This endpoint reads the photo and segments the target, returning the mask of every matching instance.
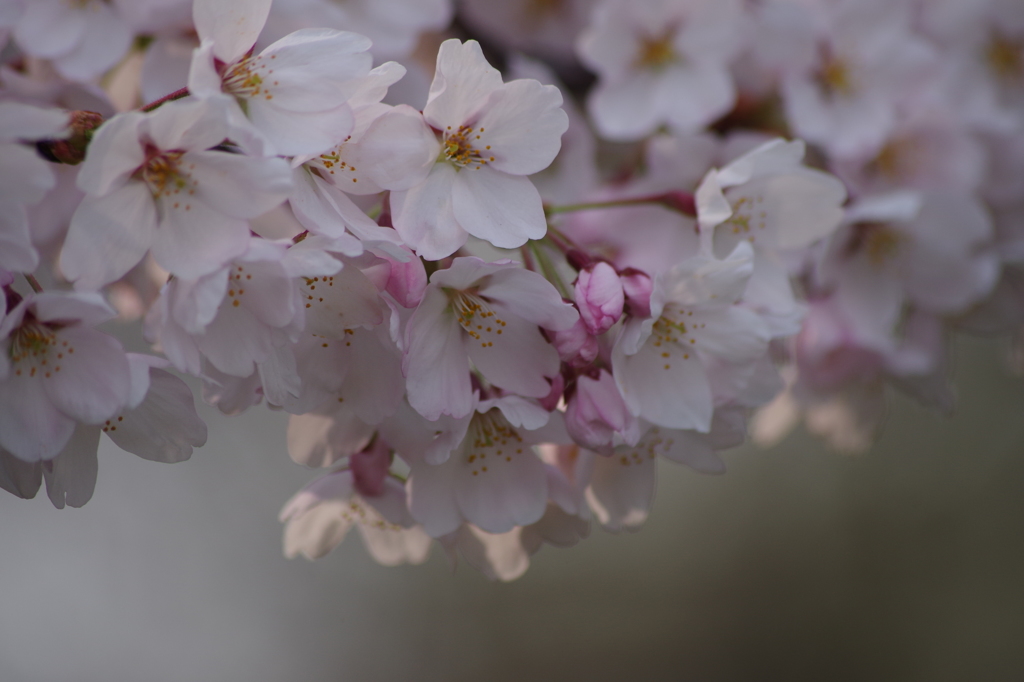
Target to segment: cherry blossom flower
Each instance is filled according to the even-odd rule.
[[[97,425],[118,414],[128,402],[131,386],[128,360],[119,341],[91,327],[116,316],[98,294],[41,293],[26,296],[0,320],[0,337],[3,349],[0,360],[0,447],[26,462],[53,459],[66,446],[78,424]]]
[[[33,0],[28,3],[14,27],[14,36],[22,50],[33,56],[51,60],[59,73],[70,80],[86,81],[100,76],[125,55],[131,45],[132,33],[117,4],[101,0],[85,0],[77,2],[62,0]]]
[[[202,42],[195,54],[189,76],[189,92],[200,98],[217,98],[227,101],[233,121],[237,126],[247,119],[269,146],[267,152],[288,155],[320,153],[343,140],[353,129],[353,113],[347,102],[371,68],[370,39],[358,34],[327,29],[305,29],[293,32],[264,49],[259,55],[246,56],[263,26],[271,3],[263,0],[227,4],[213,0],[195,0],[194,21]]]
[[[768,328],[756,313],[736,304],[744,290],[753,268],[753,252],[748,242],[740,242],[726,259],[720,261],[704,254],[687,260],[671,271],[657,275],[651,299],[651,317],[626,320],[612,351],[613,374],[627,405],[633,414],[659,426],[708,432],[715,402],[708,370],[717,361],[739,371],[752,373],[758,360],[767,355]]]
[[[511,262],[486,263],[478,258],[456,258],[449,269],[436,271],[431,277],[422,301],[409,320],[406,329],[403,365],[410,404],[431,421],[444,414],[459,418],[471,413],[473,403],[469,371],[471,362],[486,380],[506,390],[528,397],[543,397],[551,390],[547,378],[556,375],[559,367],[558,354],[540,333],[540,328],[565,331],[579,319],[576,310],[562,301],[554,287],[540,276]]]
[[[447,40],[439,47],[435,77],[422,116],[439,134],[436,161],[425,180],[409,189],[391,193],[392,222],[405,242],[422,257],[433,261],[450,255],[463,245],[470,234],[503,248],[514,248],[546,234],[546,223],[539,193],[526,176],[546,168],[559,152],[560,138],[568,126],[568,118],[560,106],[563,98],[557,89],[528,79],[502,83],[501,74],[487,63],[476,41]]]
[[[584,63],[599,75],[600,81],[587,100],[588,110],[600,134],[614,140],[638,139],[653,133],[660,124],[667,124],[679,132],[692,132],[727,112],[737,96],[727,66],[739,47],[740,3],[732,0],[688,0],[684,2],[665,0],[605,0],[594,10],[590,26],[578,39],[577,50]]]
[[[291,189],[291,175],[286,161],[272,158],[262,159],[210,149],[224,141],[228,130],[223,111],[211,102],[169,102],[150,114],[131,112],[108,120],[96,133],[78,177],[78,185],[87,195],[73,216],[60,260],[62,273],[80,289],[94,289],[120,278],[151,250],[156,262],[173,274],[190,280],[220,269],[222,264],[244,253],[250,243],[248,221],[281,203]]]

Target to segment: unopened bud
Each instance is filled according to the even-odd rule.
[[[71,111],[69,124],[70,132],[67,138],[59,140],[45,140],[37,143],[37,148],[42,155],[50,161],[72,165],[77,165],[85,159],[87,149],[94,132],[104,121],[103,116],[95,112],[81,110]]]

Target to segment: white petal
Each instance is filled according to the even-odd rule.
[[[98,470],[97,451],[99,442],[100,428],[93,426],[79,425],[65,447],[51,465],[43,464],[43,472],[49,498],[56,508],[63,509],[65,505],[78,508],[82,506],[91,499],[95,486]]]
[[[562,95],[554,85],[543,85],[533,80],[517,80],[506,84],[491,94],[482,112],[473,127],[479,132],[479,140],[473,139],[473,146],[485,157],[494,156],[487,166],[514,175],[530,175],[548,167],[557,155],[561,145],[561,137],[568,128],[568,116],[561,107]]]
[[[636,355],[626,356],[616,347],[612,354],[613,373],[624,399],[634,414],[661,426],[707,432],[710,427],[713,408],[713,400],[705,369],[695,353],[689,353],[687,359],[682,351],[673,348],[671,358],[662,358],[663,347],[654,347],[654,341],[650,339]]]
[[[375,430],[347,411],[338,411],[329,415],[314,413],[299,415],[292,415],[289,419],[287,438],[288,453],[292,460],[309,467],[324,467],[329,466],[340,459],[361,450],[367,445]]]
[[[408,323],[406,334],[406,349],[402,367],[406,376],[409,402],[421,414],[429,420],[436,420],[442,413],[458,418],[468,414],[474,409],[469,376],[469,365],[462,339],[463,332],[450,310],[448,298],[443,292],[429,287],[427,293]]]
[[[75,429],[75,421],[57,410],[47,396],[41,381],[24,373],[20,376],[12,372],[0,391],[0,446],[23,461],[32,462],[51,459],[56,456],[67,443]]]
[[[620,446],[611,457],[596,457],[590,484],[586,491],[587,500],[601,524],[609,531],[636,530],[647,519],[652,503],[655,490],[656,472],[655,458],[645,449]]]
[[[21,204],[30,205],[38,203],[57,182],[49,163],[42,159],[34,149],[24,145],[0,143],[0,178],[4,179],[0,187],[0,202],[17,202]]]
[[[560,365],[557,351],[542,335],[537,326],[502,310],[496,306],[494,318],[476,319],[472,325],[479,337],[465,337],[465,347],[471,360],[488,381],[504,389],[526,397],[545,397],[552,389],[545,377],[553,377],[558,371]]]
[[[223,2],[223,0],[196,0],[193,6],[193,22],[201,40],[209,40],[214,42],[216,55],[222,62],[231,63],[239,59],[252,47],[263,28],[270,10],[272,0],[246,0],[242,2]]]
[[[401,238],[422,257],[428,260],[438,260],[452,254],[464,244],[468,236],[454,216],[452,194],[456,176],[455,168],[448,163],[435,163],[425,181],[405,191],[391,193],[392,221]]]
[[[64,276],[75,283],[77,289],[96,289],[121,277],[142,260],[156,237],[157,215],[152,196],[146,186],[140,182],[131,182],[126,185],[102,197],[85,197],[73,215],[60,257],[60,267]]]
[[[39,256],[32,244],[27,215],[24,208],[21,204],[9,201],[0,201],[0,269],[12,272],[34,272],[39,264]]]
[[[454,461],[447,465],[457,467],[455,482],[455,492],[459,509],[466,520],[491,533],[504,533],[516,526],[524,526],[538,521],[543,515],[547,502],[547,478],[544,466],[531,447],[517,448],[513,444],[505,455],[479,459],[472,463]],[[464,457],[469,454],[470,449],[467,445]]]
[[[79,421],[91,424],[97,424],[113,416],[127,404],[131,387],[130,369],[123,347],[117,339],[101,332],[78,325],[72,325],[59,331],[56,336],[59,349],[63,349],[64,358],[50,357],[53,371],[46,371],[42,380],[50,401],[65,414]],[[51,356],[58,355],[51,351]]]
[[[547,233],[547,225],[539,192],[527,177],[510,175],[485,167],[476,166],[463,169],[454,177],[452,189],[452,204],[454,217],[466,231],[500,248],[517,248],[530,239],[540,239]]]
[[[214,272],[231,260],[243,254],[248,247],[250,235],[247,222],[224,215],[194,197],[176,201],[162,200],[162,219],[152,246],[152,254],[157,263],[169,272],[184,279],[195,279]]]
[[[438,51],[435,73],[424,111],[424,117],[434,128],[443,129],[449,125],[456,127],[462,124],[484,101],[492,92],[502,86],[501,73],[488,64],[478,43],[472,39],[461,44],[457,39],[443,41]]]
[[[145,398],[135,409],[126,411],[105,432],[120,448],[150,461],[167,462],[179,462],[189,459],[194,448],[206,443],[207,428],[196,412],[192,392],[183,381],[161,369],[153,368],[150,372],[150,386]]]
[[[285,160],[277,158],[262,159],[221,152],[189,152],[181,158],[182,165],[195,164],[190,170],[191,177],[195,181],[197,195],[212,207],[234,218],[254,218],[272,209],[284,201],[292,189],[292,173]]]
[[[86,157],[77,176],[78,187],[88,194],[96,196],[106,194],[122,183],[145,162],[145,151],[139,139],[139,127],[145,119],[145,115],[138,112],[126,112],[108,120],[96,130],[88,147]]]

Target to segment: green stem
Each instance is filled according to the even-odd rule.
[[[594,202],[556,206],[544,206],[545,214],[549,216],[564,213],[651,204],[656,204],[693,217],[696,213],[693,194],[680,191],[672,191],[662,194],[599,202]]]
[[[29,274],[24,274],[25,279],[27,280],[30,286],[35,293],[43,293],[44,289],[33,275]]]
[[[541,274],[556,287],[562,297],[571,300],[572,296],[547,254],[539,242],[531,240],[528,244],[536,259],[541,269]]]

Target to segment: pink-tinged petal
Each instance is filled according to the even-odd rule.
[[[423,297],[427,283],[427,277],[424,264],[419,258],[415,258],[410,251],[407,251],[408,259],[404,261],[398,261],[388,258],[391,268],[385,290],[403,307],[410,308],[417,306]]]
[[[300,415],[292,415],[289,419],[287,434],[287,444],[289,456],[297,463],[310,467],[325,467],[366,447],[375,432],[375,428],[364,423],[349,411],[343,410],[327,414],[311,413]]]
[[[26,205],[37,204],[56,184],[56,179],[48,162],[42,159],[34,149],[22,144],[14,144],[0,143],[0,175],[3,179],[0,189],[0,202],[15,202]]]
[[[130,183],[102,197],[85,197],[72,217],[67,236],[60,257],[60,268],[64,276],[75,283],[76,289],[94,290],[121,277],[142,260],[156,237],[157,215],[152,196],[144,184],[137,182]]]
[[[0,102],[0,140],[36,140],[63,137],[68,130],[69,116],[67,110],[36,106],[15,101]]]
[[[456,180],[456,169],[449,163],[436,163],[424,182],[402,192],[393,192],[390,196],[393,225],[403,240],[422,257],[428,260],[438,260],[452,254],[464,244],[468,236],[455,217],[453,210],[453,186]]]
[[[42,466],[38,463],[27,463],[0,448],[0,487],[14,495],[23,499],[33,499],[42,483]]]
[[[202,396],[207,403],[216,406],[221,413],[230,416],[238,414],[259,403],[263,399],[259,374],[255,372],[247,377],[235,377],[224,374],[207,362],[202,365],[201,373],[203,377]]]
[[[689,258],[667,272],[659,273],[656,279],[656,288],[652,296],[652,308],[657,307],[657,314],[661,314],[661,307],[668,302],[675,302],[684,307],[726,307],[736,302],[743,294],[753,270],[753,249],[748,241],[740,241],[726,259],[719,260],[707,254],[703,254]]]
[[[347,337],[346,343],[351,343],[350,365],[340,395],[360,419],[370,424],[377,424],[394,413],[405,391],[405,382],[402,372],[401,359],[396,348],[389,341],[380,339],[385,335],[384,331],[358,329]]]
[[[729,111],[736,100],[736,89],[727,68],[716,63],[704,63],[669,69],[658,82],[655,105],[660,115],[666,119],[673,129],[681,133],[693,133]]]
[[[75,429],[75,422],[57,409],[49,399],[39,377],[30,377],[27,371],[18,376],[16,368],[3,384],[0,393],[0,446],[23,461],[32,462],[53,459],[67,443]]]
[[[227,292],[229,279],[229,267],[225,266],[213,273],[194,280],[174,278],[165,289],[163,295],[170,298],[170,311],[174,321],[188,332],[194,334],[202,333],[215,317]]]
[[[530,431],[534,431],[546,425],[550,418],[549,412],[536,403],[515,395],[508,395],[493,399],[480,401],[476,411],[482,414],[488,411],[493,407],[497,408],[512,426]]]
[[[258,372],[264,396],[270,405],[283,406],[293,399],[297,398],[302,393],[303,383],[298,371],[294,348],[290,345],[276,346],[267,359],[258,364]]]
[[[43,372],[42,381],[48,397],[55,407],[75,420],[91,424],[98,424],[113,416],[127,404],[131,387],[130,369],[123,347],[117,339],[98,331],[74,324],[61,330],[56,334],[57,350],[62,349],[63,358],[50,357],[54,369]]]
[[[247,0],[243,2],[224,2],[220,0],[196,0],[193,6],[193,20],[197,33],[202,41],[211,40],[215,45],[215,54],[222,62],[231,63],[239,59],[252,47],[263,28],[270,10],[272,0]]]
[[[129,363],[130,377],[130,389],[129,396],[123,410],[135,409],[145,398],[150,386],[150,368],[155,367],[165,367],[170,364],[167,360],[149,355],[134,353],[127,353],[126,357]]]
[[[430,283],[438,287],[460,290],[474,288],[483,284],[485,291],[492,275],[507,270],[522,270],[519,264],[508,259],[492,262],[488,262],[474,256],[454,258],[449,267],[437,270],[430,276]],[[488,301],[498,297],[488,295]],[[534,275],[539,278],[543,280],[542,276]],[[552,286],[544,280],[547,286]]]
[[[204,335],[198,339],[199,348],[205,357],[220,371],[232,376],[243,377],[249,376],[255,370],[255,363],[263,362],[269,358],[274,348],[271,336],[266,328],[258,322],[252,312],[243,307],[224,305],[216,319],[208,326]]]
[[[586,493],[588,503],[600,523],[609,531],[636,530],[647,519],[653,500],[656,481],[656,461],[653,455],[641,447],[642,441],[635,449],[620,445],[611,457],[599,457],[595,459],[593,471]]]
[[[342,227],[346,227],[353,235],[363,242],[380,244],[383,249],[386,244],[401,244],[401,239],[395,230],[380,226],[363,212],[343,191],[331,184],[319,178],[314,178],[318,194],[334,212],[336,221],[340,216]],[[349,249],[344,255],[357,256],[362,253],[362,244],[356,249]]]
[[[414,464],[408,484],[409,506],[413,518],[423,526],[426,533],[433,537],[438,537],[455,531],[464,522],[454,495],[454,478],[456,466],[449,464],[440,465]]]
[[[26,53],[43,58],[52,58],[65,53],[74,48],[81,41],[86,28],[86,9],[77,9],[62,0],[35,0],[26,4],[24,11],[14,27],[14,37]]]
[[[85,159],[77,176],[77,185],[82,191],[94,196],[105,195],[124,183],[145,161],[145,151],[139,139],[139,127],[145,119],[145,115],[138,112],[126,112],[108,120],[96,130],[90,142]]]
[[[653,132],[659,121],[660,113],[656,107],[656,102],[658,83],[657,78],[646,72],[633,74],[626,80],[619,82],[600,82],[587,100],[587,109],[598,131],[605,137],[612,140],[627,141],[641,138]]]
[[[347,330],[380,324],[384,319],[378,291],[371,281],[356,266],[348,266],[329,278],[317,279],[308,283],[304,281],[300,284],[301,297],[306,313],[306,332],[332,339],[345,339]]]
[[[301,515],[288,521],[284,532],[284,553],[287,558],[293,558],[300,553],[308,559],[313,560],[324,556],[340,544],[353,525],[353,518],[348,500],[328,500],[318,504]]]
[[[650,339],[636,355],[625,355],[618,344],[613,350],[612,359],[614,376],[624,399],[633,413],[655,424],[669,428],[694,429],[706,433],[710,427],[713,409],[713,399],[705,369],[695,353],[686,354],[674,348],[670,358],[664,358],[662,347],[656,347]]]
[[[632,317],[647,317],[651,315],[651,297],[653,290],[653,281],[646,273],[632,269],[628,269],[620,274],[620,282],[623,290],[628,312]]]
[[[530,447],[517,448],[510,443],[508,453],[478,459],[473,462],[453,462],[447,465],[457,469],[454,482],[455,494],[459,509],[466,520],[491,533],[505,533],[515,526],[523,526],[536,522],[543,516],[547,502],[547,477],[544,465]],[[471,456],[468,444],[464,456]],[[488,448],[488,454],[495,451]]]
[[[465,338],[466,351],[476,367],[490,383],[519,395],[538,398],[546,396],[550,390],[550,384],[546,378],[556,376],[559,366],[558,353],[542,335],[536,325],[500,309],[496,305],[494,317],[476,320],[471,326],[479,328],[478,337]]]
[[[499,305],[504,309],[543,328],[558,331],[567,330],[574,326],[579,318],[579,314],[571,304],[565,303],[553,285],[537,273],[517,267],[503,269],[492,274],[486,283],[480,290],[481,295]]]
[[[203,99],[222,95],[222,78],[217,72],[214,60],[214,45],[212,41],[204,41],[194,50],[188,72],[187,86],[192,97]],[[162,39],[158,38],[147,51],[147,60],[154,49],[160,44]]]
[[[625,298],[622,285],[614,268],[606,262],[599,262],[580,271],[574,290],[576,304],[589,332],[594,335],[602,334],[613,326],[622,315]]]
[[[456,127],[465,122],[472,113],[480,107],[491,93],[502,86],[501,72],[488,64],[478,43],[472,39],[463,43],[454,38],[443,42],[438,51],[434,78],[431,85],[427,103],[423,110],[425,119],[434,127],[442,130],[449,126]]]
[[[569,127],[568,116],[562,108],[562,96],[557,87],[550,85],[542,85],[534,80],[517,80],[506,84],[491,94],[473,126],[479,133],[479,140],[473,139],[473,145],[485,158],[494,157],[487,165],[496,170],[514,175],[529,175],[547,168],[557,155],[561,146],[561,137]]]
[[[159,150],[192,150],[201,151],[221,143],[228,134],[228,112],[230,108],[227,97],[202,100],[190,99],[167,102],[148,115],[140,130]]]
[[[522,529],[516,528],[506,533],[494,534],[487,533],[471,525],[465,525],[458,531],[458,548],[466,562],[486,576],[490,580],[512,581],[522,576],[529,567],[530,556],[522,541]]]
[[[604,454],[610,454],[614,434],[618,433],[622,434],[630,427],[635,431],[635,419],[628,409],[619,392],[614,379],[608,372],[602,370],[596,380],[584,375],[577,378],[576,391],[568,403],[565,415],[566,427],[573,440],[582,446],[594,450],[600,450]],[[634,442],[640,433],[633,433],[632,441]]]
[[[190,458],[194,447],[205,445],[207,437],[207,428],[196,412],[191,390],[183,381],[163,370],[154,368],[150,372],[150,386],[145,398],[136,408],[124,412],[104,430],[117,446],[146,460],[170,463],[184,461]]]
[[[56,508],[63,509],[65,505],[80,508],[91,499],[95,486],[98,470],[97,453],[101,428],[94,426],[78,425],[73,435],[56,459],[43,465],[43,473],[49,498]]]
[[[284,201],[292,190],[292,173],[285,160],[277,158],[256,158],[214,151],[200,151],[185,154],[181,160],[182,165],[195,164],[190,169],[191,178],[195,181],[197,197],[223,213],[236,218],[254,218],[274,208]]]
[[[662,430],[658,427],[652,427],[642,442],[650,446],[654,451],[670,460],[690,467],[699,472],[707,474],[723,474],[726,470],[724,462],[716,455],[713,447],[711,434],[704,434],[687,430]]]
[[[692,325],[701,325],[700,330],[692,329],[690,334],[696,342],[694,346],[702,353],[718,358],[728,363],[738,365],[752,363],[767,353],[770,335],[766,324],[758,314],[748,309],[735,306],[731,306],[723,309],[697,312],[690,320]]]
[[[312,234],[343,239],[346,233],[346,223],[337,209],[334,201],[322,189],[327,183],[307,170],[304,165],[294,170],[293,176],[294,182],[293,191],[287,200],[297,220]]]
[[[269,139],[279,154],[290,156],[316,154],[330,149],[343,141],[351,131],[354,123],[353,112],[348,104],[342,103],[333,109],[308,112],[298,112],[287,110],[280,106],[277,99],[270,100],[257,96],[248,100],[248,116],[254,126]]]
[[[190,197],[175,202],[165,198],[162,203],[162,219],[152,246],[152,254],[157,263],[169,272],[184,279],[195,279],[214,272],[230,261],[242,255],[247,250],[250,236],[247,222],[227,216],[215,210],[202,201]]]
[[[0,269],[12,272],[34,272],[39,265],[39,256],[32,244],[27,215],[24,208],[21,204],[11,201],[0,201]]]
[[[406,346],[403,368],[407,382],[408,399],[414,409],[429,420],[437,420],[443,413],[458,418],[469,414],[473,408],[468,359],[463,344],[463,332],[449,308],[448,296],[436,289],[429,289],[424,299],[409,320],[406,331]]]
[[[78,81],[85,81],[101,75],[116,64],[128,51],[133,39],[133,31],[119,13],[107,3],[93,3],[82,13],[86,14],[86,24],[81,41],[73,51],[54,58],[53,62],[57,71],[66,78]]]
[[[253,102],[269,93],[278,106],[292,112],[314,112],[337,108],[351,98],[359,89],[372,66],[372,56],[367,52],[371,40],[359,34],[326,28],[306,28],[294,32],[266,48],[250,65],[263,80],[261,93],[248,101]]]
[[[455,220],[471,234],[487,241],[500,248],[517,248],[531,239],[540,239],[546,234],[547,226],[541,199],[537,189],[527,177],[510,175],[485,167],[476,166],[463,169],[453,178],[451,199]]]
[[[356,143],[346,146],[345,151],[349,165],[354,166],[377,187],[389,190],[406,190],[423,181],[430,171],[440,152],[440,145],[434,133],[425,122],[421,113],[406,105],[399,105],[374,120]],[[368,193],[366,188],[358,188],[356,182],[351,189],[356,194]]]
[[[294,319],[298,311],[296,281],[287,276],[279,262],[248,262],[237,260],[231,273],[234,278],[230,283],[229,295],[234,292],[235,299],[252,312],[260,322],[271,327],[282,328],[288,326]]]
[[[407,528],[377,527],[376,525],[360,524],[357,528],[362,537],[367,550],[376,562],[384,566],[395,566],[405,563],[416,565],[424,563],[428,557],[433,540],[420,528]]]
[[[316,479],[309,483],[286,503],[280,512],[278,518],[282,522],[299,517],[323,502],[333,500],[347,502],[355,493],[352,473],[347,470],[340,470],[331,472]]]
[[[112,319],[117,315],[116,311],[109,305],[99,292],[55,292],[35,294],[30,301],[34,312],[38,320],[45,322],[56,322],[67,323],[72,320],[77,320],[83,325],[91,327]]]

